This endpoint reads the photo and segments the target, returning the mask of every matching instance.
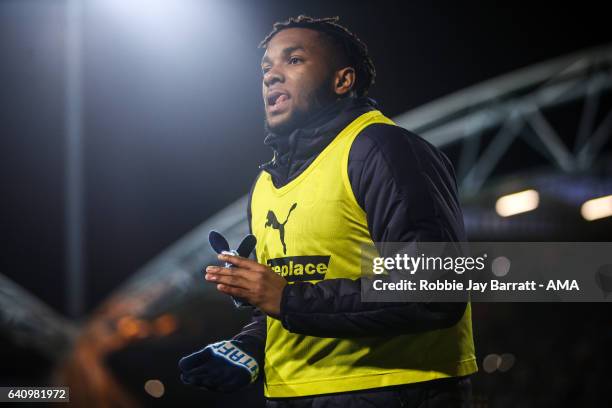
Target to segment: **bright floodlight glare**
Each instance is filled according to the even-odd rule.
[[[591,221],[607,217],[612,216],[612,195],[602,197],[598,198],[589,200],[584,203],[581,208],[581,214],[584,219]]]
[[[503,217],[506,217],[534,210],[539,206],[539,194],[536,190],[530,189],[523,191],[503,196],[498,199],[495,206],[497,214]]]
[[[204,21],[203,17],[208,15],[210,10],[207,2],[198,2],[186,0],[99,0],[97,5],[102,12],[112,18],[111,22],[127,39],[136,40],[141,47],[145,45],[153,46],[157,49],[187,52],[193,44],[195,34],[193,30],[198,24],[210,24],[210,21]]]
[[[187,16],[190,9],[193,5],[194,1],[177,0],[179,1],[157,0],[103,0],[102,5],[108,9],[114,11],[117,16],[123,16],[134,22],[149,24],[155,24],[162,25],[159,23],[174,24],[181,22],[176,20]],[[158,26],[157,29],[165,29]]]

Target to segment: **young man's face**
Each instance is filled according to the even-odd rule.
[[[333,56],[329,44],[322,38],[320,33],[314,30],[303,28],[289,28],[281,31],[274,36],[268,44],[262,62],[262,71],[263,75],[262,90],[264,102],[266,122],[270,130],[275,133],[288,133],[304,124],[310,114],[334,100],[336,96],[333,90]]]

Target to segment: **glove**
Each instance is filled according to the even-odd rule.
[[[185,384],[192,385],[213,391],[230,392],[243,388],[256,380],[259,372],[259,367],[256,360],[240,348],[241,342],[237,340],[225,340],[210,344],[196,352],[181,358],[178,364],[181,371],[181,381]]]
[[[241,257],[248,258],[250,254],[256,246],[257,241],[254,235],[249,234],[243,239],[237,249],[238,250],[230,250],[230,246],[225,237],[215,230],[209,232],[209,241],[211,246],[215,252],[222,254],[236,255]],[[232,296],[233,302],[236,308],[254,308],[245,299]],[[234,267],[230,262],[225,262],[224,267],[229,268]]]
[[[241,298],[233,296],[231,296],[234,306],[239,309],[245,309],[252,308],[254,307],[245,300]],[[229,250],[231,251],[224,251],[220,252],[223,254],[232,255],[236,255],[240,256],[238,252],[234,250]],[[234,265],[228,262],[225,262],[224,265],[225,268],[232,268]]]

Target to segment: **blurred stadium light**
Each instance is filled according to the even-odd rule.
[[[496,203],[496,211],[500,216],[505,217],[522,213],[536,209],[539,203],[539,196],[538,191],[531,189],[520,192],[514,193],[500,197]]]
[[[612,195],[596,198],[587,201],[582,205],[581,210],[581,214],[586,220],[591,221],[598,219],[612,216]]]

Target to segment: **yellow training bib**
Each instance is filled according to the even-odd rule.
[[[348,176],[348,158],[351,145],[362,129],[373,123],[395,124],[376,109],[361,115],[340,132],[335,138],[299,176],[281,188],[275,188],[269,173],[262,171],[254,187],[251,199],[252,230],[257,239],[256,254],[259,262],[268,265],[291,284],[297,281],[315,282],[325,279],[343,278],[356,279],[361,276],[361,244],[373,243],[367,226],[366,215],[355,199]],[[450,328],[409,335],[347,339],[323,338],[292,333],[284,329],[280,321],[267,317],[264,396],[271,398],[304,396],[357,390],[426,381],[446,377],[469,375],[477,371],[472,335],[471,310],[469,302],[465,314],[457,324]]]

